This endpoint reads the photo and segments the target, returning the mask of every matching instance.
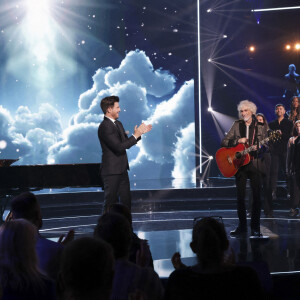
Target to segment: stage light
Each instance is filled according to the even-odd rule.
[[[225,83],[222,85],[225,87],[227,87],[227,84]]]
[[[253,52],[255,51],[255,47],[254,46],[250,46],[249,49],[252,53]]]
[[[213,160],[213,156],[209,156],[209,160]]]
[[[295,46],[295,48],[296,50],[300,50],[300,44],[298,42]]]
[[[284,7],[274,8],[258,9],[252,9],[251,12],[259,12],[272,11],[281,10],[285,10],[300,9],[300,6],[295,6],[291,7]]]
[[[286,50],[290,50],[291,48],[291,46],[290,45],[286,45],[285,49],[286,47]]]
[[[224,33],[223,38],[227,38],[227,34],[226,36]]]
[[[7,146],[7,142],[4,140],[0,140],[0,150],[4,150]]]
[[[210,58],[209,57],[208,62],[212,62],[212,59]]]
[[[207,109],[209,112],[213,112],[213,108],[212,107],[208,107],[208,109]]]
[[[211,13],[212,11],[212,9],[207,9],[207,13]]]

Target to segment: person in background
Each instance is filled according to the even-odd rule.
[[[277,104],[275,107],[275,113],[277,117],[276,119],[269,123],[269,128],[274,131],[279,130],[282,134],[280,139],[270,145],[271,162],[270,177],[270,187],[272,195],[272,204],[276,197],[277,183],[279,171],[282,171],[285,182],[286,180],[286,166],[287,144],[292,134],[293,122],[285,118],[285,108],[283,104]]]
[[[271,160],[271,156],[269,150],[269,148],[265,148],[264,154],[265,170],[266,170],[264,176],[262,176],[262,183],[264,199],[264,208],[263,206],[265,216],[268,218],[273,218],[273,216],[272,196],[270,188],[270,176]],[[262,123],[268,132],[269,128],[268,123],[263,113],[258,113],[257,115],[257,119],[258,123]]]
[[[54,282],[41,273],[38,266],[38,259],[35,248],[36,244],[37,234],[36,228],[29,221],[22,219],[8,221],[0,226],[0,280],[3,291],[3,295],[2,300],[42,300],[52,300],[56,299],[55,287]]]
[[[290,187],[291,194],[290,195],[291,204],[290,215],[291,217],[295,217],[299,215],[300,190],[300,120],[297,120],[294,125],[294,129],[293,136],[289,140],[287,147],[286,173],[289,178],[291,184]]]
[[[290,120],[294,123],[296,122],[294,121],[300,120],[300,114],[299,97],[297,96],[293,96],[291,100],[291,107],[290,111],[287,111],[287,115],[289,120]]]
[[[300,75],[296,73],[296,67],[294,64],[290,64],[288,68],[289,72],[286,74],[285,74],[284,78],[286,82],[286,88],[284,92],[283,97],[284,98],[290,99],[293,96],[299,96],[299,87]]]

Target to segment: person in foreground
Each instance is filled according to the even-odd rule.
[[[99,218],[94,231],[94,237],[102,239],[111,245],[114,254],[115,262],[115,272],[112,289],[111,299],[117,300],[128,299],[154,299],[158,300],[163,298],[163,289],[159,277],[151,267],[142,267],[129,261],[128,259],[132,238],[132,230],[130,225],[126,218],[120,214],[114,213],[105,213]],[[138,258],[137,261],[142,262],[143,258]],[[139,294],[142,298],[138,298]]]
[[[141,267],[150,267],[154,268],[153,264],[153,260],[148,241],[140,238],[134,233],[132,225],[132,216],[130,211],[128,207],[120,203],[116,203],[111,205],[108,209],[109,214],[110,213],[116,213],[120,214],[126,218],[130,225],[131,229],[131,244],[129,252],[129,261],[133,263],[137,264]]]
[[[261,200],[261,175],[266,176],[265,164],[263,155],[258,156],[259,148],[255,151],[250,152],[251,159],[250,163],[240,167],[235,176],[236,177],[237,197],[237,209],[239,221],[239,225],[235,230],[230,232],[231,236],[239,236],[247,234],[247,221],[245,200],[247,179],[250,179],[250,183],[252,191],[253,199],[251,213],[251,237],[261,237],[260,226]],[[267,129],[268,128],[257,122],[255,116],[257,109],[256,105],[253,102],[246,100],[239,102],[237,109],[238,109],[240,119],[234,122],[231,128],[221,143],[221,147],[234,147],[240,144],[244,144],[247,146],[257,145],[259,147],[258,143],[267,137],[268,134]]]
[[[128,174],[129,166],[126,150],[137,144],[143,134],[147,133],[152,129],[152,125],[145,125],[143,122],[139,127],[135,126],[133,135],[128,137],[121,122],[118,120],[120,111],[121,111],[119,104],[119,97],[115,96],[109,96],[102,99],[100,105],[104,115],[104,119],[99,126],[98,131],[98,136],[102,150],[102,154],[101,175],[104,187],[104,203],[103,212],[106,212],[108,207],[112,204],[118,202],[118,198],[120,197],[120,202],[127,206],[131,209],[131,201],[130,186]]]
[[[28,220],[20,219],[9,221],[1,225],[0,230],[0,280],[3,291],[3,295],[2,300],[11,300],[15,299],[22,300],[52,300],[56,299],[55,288],[54,282],[48,278],[39,271],[37,253],[36,255],[35,247],[37,236],[36,228]]]
[[[42,236],[39,232],[43,224],[41,210],[40,205],[36,197],[33,193],[25,192],[20,194],[13,199],[11,203],[11,216],[13,220],[20,219],[26,219],[33,224],[37,234],[36,249],[38,258],[39,268],[48,276],[55,281],[58,273],[61,254],[63,250],[63,246],[74,239],[74,230],[69,231],[66,236],[61,236],[58,243],[47,239]]]
[[[194,223],[190,246],[192,250],[197,256],[198,263],[191,267],[184,266],[180,261],[178,253],[175,259],[173,255],[172,261],[176,270],[171,273],[168,280],[165,293],[165,300],[194,299],[263,299],[264,295],[259,279],[255,271],[249,267],[243,266],[237,266],[233,264],[224,262],[224,256],[229,244],[223,224],[213,218],[207,217]]]
[[[111,247],[105,242],[99,239],[97,240],[90,237],[82,237],[68,244],[65,248],[62,257],[61,269],[58,278],[57,291],[60,300],[109,300],[110,298],[114,273],[114,260]]]

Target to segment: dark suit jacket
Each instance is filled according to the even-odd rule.
[[[126,149],[128,149],[135,145],[140,138],[137,141],[134,136],[128,137],[125,131],[121,122],[117,120],[117,121],[120,126],[121,132],[120,132],[115,124],[111,120],[104,116],[104,119],[99,126],[98,131],[98,136],[101,146],[102,150],[102,154],[101,175],[108,175],[121,174],[129,169],[128,160],[126,152]]]

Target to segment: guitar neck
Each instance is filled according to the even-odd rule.
[[[244,155],[245,155],[251,152],[251,151],[255,151],[256,149],[254,148],[258,145],[252,145],[241,152],[243,156]],[[271,140],[270,139],[268,136],[267,138],[266,138],[259,142],[259,145],[263,145]]]

